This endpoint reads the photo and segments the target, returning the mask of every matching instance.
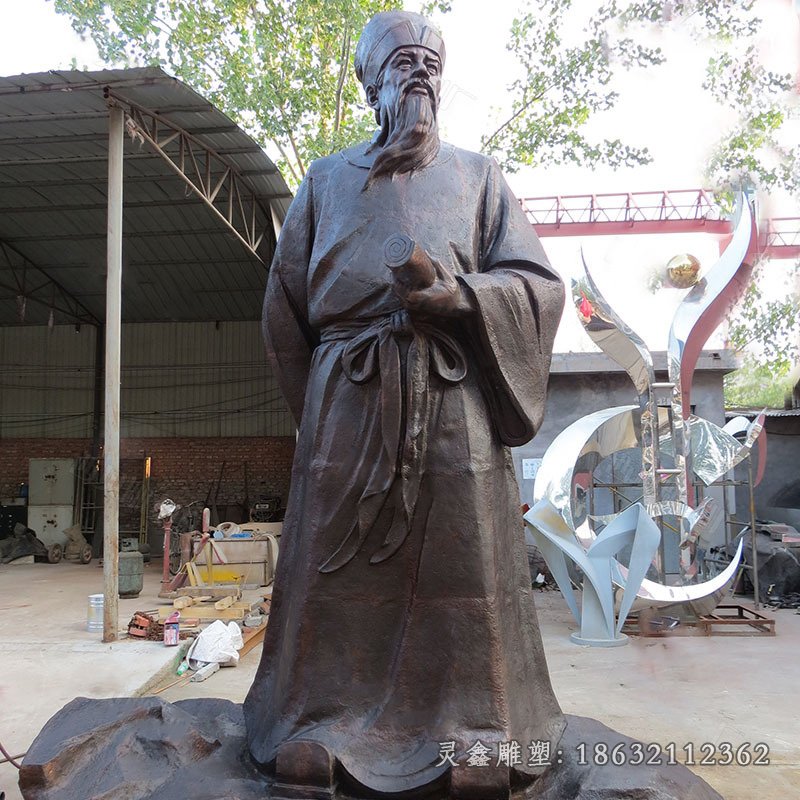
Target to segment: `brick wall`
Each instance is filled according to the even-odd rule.
[[[34,458],[71,458],[89,454],[89,439],[76,439],[0,438],[0,497],[16,496],[19,483],[28,483],[28,460]]]
[[[229,437],[225,438],[157,438],[123,439],[121,445],[121,459],[140,459],[151,456],[151,505],[168,496],[181,505],[205,500],[211,485],[216,482],[223,462],[225,466],[217,500],[218,505],[241,503],[244,498],[244,464],[247,463],[249,494],[251,504],[261,496],[280,496],[286,504],[295,443],[294,437]],[[16,495],[18,484],[28,481],[28,461],[32,458],[69,458],[89,455],[91,442],[86,439],[12,439],[0,439],[0,496]]]

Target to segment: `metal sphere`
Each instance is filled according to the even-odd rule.
[[[684,253],[673,257],[668,263],[666,269],[669,284],[675,288],[684,289],[694,286],[699,281],[700,262],[696,257],[688,253]]]

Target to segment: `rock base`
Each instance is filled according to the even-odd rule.
[[[20,774],[19,783],[24,800],[186,800],[267,800],[274,795],[270,780],[250,760],[246,746],[246,730],[241,706],[225,700],[198,699],[167,703],[157,697],[101,700],[75,699],[48,722],[27,752]],[[514,800],[722,800],[721,796],[682,765],[668,765],[666,753],[656,756],[652,747],[643,751],[642,765],[634,741],[589,718],[567,716],[568,724],[550,768],[536,782],[514,795]],[[612,765],[609,754],[616,745],[617,761],[624,757],[623,764]]]
[[[525,796],[527,800],[724,800],[719,793],[681,764],[669,764],[668,755],[651,745],[644,745],[590,718],[566,715],[568,723],[558,747],[558,756],[553,766],[536,781]],[[611,753],[616,746],[619,761],[624,759],[624,763],[615,766],[611,761]],[[638,764],[640,752],[642,763]]]
[[[156,800],[223,800],[263,800],[269,796],[266,780],[247,756],[245,727],[241,706],[220,699],[194,699],[170,704],[156,697],[101,700],[76,698],[49,720],[29,749],[19,774],[20,791],[26,800]]]

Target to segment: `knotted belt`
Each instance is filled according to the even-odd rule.
[[[379,376],[381,381],[380,402],[382,449],[358,501],[357,521],[342,543],[319,571],[331,572],[345,565],[356,555],[374,524],[396,480],[400,481],[399,493],[402,501],[395,510],[394,518],[383,544],[371,557],[370,563],[380,563],[393,555],[407,538],[413,520],[424,470],[428,434],[429,376],[432,371],[447,384],[456,385],[466,376],[467,364],[462,347],[454,338],[432,325],[412,320],[406,310],[398,310],[387,316],[361,325],[351,324],[330,327],[323,332],[322,342],[349,340],[340,358],[344,374],[353,384],[365,384]],[[408,344],[403,375],[401,342],[404,338]]]

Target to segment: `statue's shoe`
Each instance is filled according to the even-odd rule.
[[[279,747],[276,760],[275,777],[271,796],[273,800],[331,800],[334,796],[334,758],[324,746],[316,742],[298,740],[284,743]]]

